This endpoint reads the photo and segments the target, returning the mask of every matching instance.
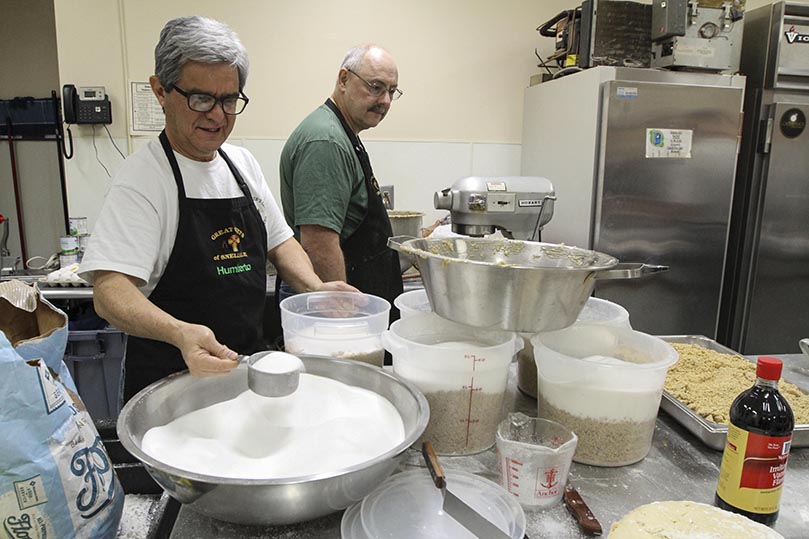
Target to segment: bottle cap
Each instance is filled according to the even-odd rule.
[[[758,358],[756,372],[756,377],[764,379],[777,381],[780,379],[782,370],[783,362],[779,359],[767,356],[762,356]]]

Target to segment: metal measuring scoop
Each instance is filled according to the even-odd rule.
[[[303,363],[298,357],[284,352],[274,351],[263,351],[248,356],[242,355],[238,356],[237,360],[248,364],[248,388],[256,394],[266,397],[282,397],[287,396],[295,392],[298,386],[300,373],[306,371]]]

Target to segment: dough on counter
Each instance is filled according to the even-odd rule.
[[[667,501],[653,503],[637,507],[611,526],[608,539],[784,539],[784,537],[770,528],[740,515],[726,511],[710,505],[689,501]]]

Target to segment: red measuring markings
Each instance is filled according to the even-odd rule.
[[[474,354],[465,354],[464,357],[466,359],[471,359],[472,361],[472,369],[474,373],[476,365],[476,364],[481,362],[485,362],[486,358],[482,357],[479,357]]]
[[[516,490],[519,488],[520,473],[523,466],[522,462],[512,458],[508,457],[506,459],[506,467],[508,490],[518,498],[520,493]]]
[[[466,419],[461,421],[466,422],[466,429],[465,446],[468,446],[471,426],[474,423],[478,423],[480,419],[472,419],[472,402],[474,393],[482,391],[483,388],[474,386],[474,376],[472,376],[469,384],[462,386],[462,390],[469,390],[469,396]],[[486,358],[476,356],[475,354],[465,354],[463,358],[472,360],[472,369],[473,373],[478,362],[486,362]]]

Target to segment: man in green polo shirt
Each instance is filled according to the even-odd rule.
[[[403,94],[398,88],[398,72],[394,59],[385,49],[373,44],[365,44],[349,50],[339,69],[334,90],[330,98],[305,118],[289,137],[282,152],[280,161],[281,197],[285,218],[309,256],[316,272],[324,280],[344,280],[363,291],[386,299],[392,304],[395,297],[402,292],[401,272],[397,253],[387,247],[387,239],[393,233],[367,153],[358,135],[361,131],[377,126],[386,115],[392,102]],[[280,295],[281,299],[296,292],[282,282]],[[392,312],[392,320],[398,318],[398,313]]]

